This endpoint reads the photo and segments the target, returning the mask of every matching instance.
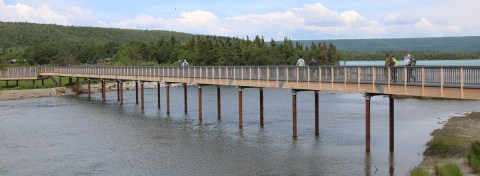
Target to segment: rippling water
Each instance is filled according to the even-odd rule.
[[[183,114],[183,88],[171,88],[171,116],[166,116],[165,93],[162,88],[162,109],[156,109],[156,90],[146,90],[146,107],[144,112],[135,103],[135,91],[125,92],[125,105],[121,108],[116,100],[116,92],[109,92],[106,104],[101,102],[100,94],[94,94],[91,102],[85,97],[54,97],[0,102],[0,175],[287,175],[404,175],[421,161],[425,143],[430,139],[430,133],[451,116],[470,111],[480,111],[480,101],[395,99],[395,150],[393,154],[389,154],[388,139],[388,97],[377,96],[372,99],[371,142],[371,154],[365,153],[365,101],[361,94],[340,94],[328,92],[320,92],[320,135],[317,139],[314,134],[314,100],[312,92],[300,92],[297,97],[298,115],[298,139],[292,139],[291,106],[291,92],[286,89],[265,89],[265,128],[259,127],[259,89],[245,89],[243,99],[244,119],[244,128],[238,129],[238,110],[237,89],[230,87],[222,87],[222,119],[217,121],[216,96],[216,87],[203,86],[203,122],[198,122],[197,87],[189,87],[189,114]]]

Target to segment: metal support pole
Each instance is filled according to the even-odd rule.
[[[167,83],[166,85],[166,89],[167,103],[166,101],[167,107],[167,115],[171,114],[170,113],[170,84]]]
[[[145,107],[144,104],[144,82],[140,82],[141,86],[141,108],[143,111]]]
[[[120,87],[119,85],[120,89],[120,104],[122,107],[123,103],[123,81],[121,80],[119,81]]]
[[[136,95],[136,103],[138,106],[138,87],[139,89],[138,85],[138,81],[139,80],[135,81],[135,85]]]
[[[33,87],[35,84],[35,80],[33,80]],[[7,83],[7,88],[8,86],[8,81]]]
[[[44,79],[41,79],[41,85],[44,86]],[[77,80],[77,84],[78,82],[78,78],[76,78]],[[18,80],[17,82],[17,87],[18,85]]]
[[[199,108],[198,113],[200,122],[202,119],[202,87],[200,86],[198,86],[198,104]]]
[[[366,108],[366,151],[369,152],[370,152],[370,102],[371,96],[367,94],[365,96],[366,104],[365,102]]]
[[[394,97],[395,96],[391,95],[389,97],[389,130],[389,141],[390,151],[393,151],[394,147]]]
[[[62,77],[59,77],[59,84],[62,85]]]
[[[75,88],[76,96],[80,95],[79,94],[78,78],[75,78]],[[43,84],[43,78],[42,80],[42,86]]]
[[[263,97],[264,99],[263,92],[263,88],[261,88],[259,89],[260,93],[260,126],[263,127],[264,125],[264,106]]]
[[[89,78],[87,82],[88,82],[88,99],[91,99],[91,81]]]
[[[319,98],[318,91],[314,91],[315,97],[315,134],[318,138],[319,134]]]
[[[117,101],[120,101],[120,87],[119,80],[117,80]]]
[[[19,84],[19,81],[17,79],[16,81],[16,85],[18,88]]]
[[[187,113],[188,111],[188,104],[187,100],[188,102],[187,96],[188,98],[187,91],[187,84],[184,84],[184,112]]]
[[[217,86],[217,115],[219,120],[221,117],[221,99],[220,86]]]
[[[243,90],[244,89],[240,88],[238,90],[238,101],[239,105],[238,103],[239,109],[239,127],[242,128],[243,124],[243,109],[242,104],[243,106],[242,99]]]
[[[296,100],[297,102],[297,98],[296,96],[297,92],[296,90],[292,90],[292,105],[293,119],[292,123],[293,127],[292,130],[293,128],[293,137],[296,138],[297,136],[297,104]]]
[[[8,88],[8,82],[10,81],[6,80],[6,88]],[[33,85],[34,85],[34,84],[33,83]]]
[[[105,102],[106,100],[106,92],[105,94],[106,90],[106,81],[102,79],[102,101]]]
[[[157,82],[157,97],[158,105],[158,109],[160,109],[161,105],[160,107],[161,103],[161,96],[160,91],[161,93],[160,89],[161,91],[161,86],[160,82]]]

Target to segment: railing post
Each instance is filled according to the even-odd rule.
[[[441,93],[441,97],[444,97],[444,87],[443,89],[444,85],[444,68],[443,67],[439,68],[441,69],[441,80],[440,87],[441,91],[440,89]]]
[[[461,76],[461,82],[460,80],[461,84],[461,99],[465,98],[464,97],[464,84],[465,80],[464,82],[465,78],[464,67],[462,67],[460,68]]]

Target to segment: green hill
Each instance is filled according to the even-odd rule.
[[[350,51],[363,52],[371,52],[394,51],[431,51],[454,52],[480,52],[480,36],[467,36],[465,37],[449,37],[427,38],[409,38],[387,39],[350,39],[328,40],[303,40],[299,41],[305,46],[310,46],[312,42],[315,43],[323,42],[327,43],[334,43],[338,50]]]
[[[20,48],[33,46],[44,43],[52,42],[75,41],[96,42],[105,43],[110,41],[122,43],[137,42],[144,42],[157,41],[161,38],[167,39],[173,36],[180,41],[185,42],[194,35],[190,34],[170,31],[152,30],[141,30],[119,29],[111,28],[67,26],[48,24],[40,24],[17,22],[0,22],[0,48]]]

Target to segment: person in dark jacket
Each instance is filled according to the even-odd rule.
[[[318,66],[318,63],[313,57],[309,65],[310,66]]]

